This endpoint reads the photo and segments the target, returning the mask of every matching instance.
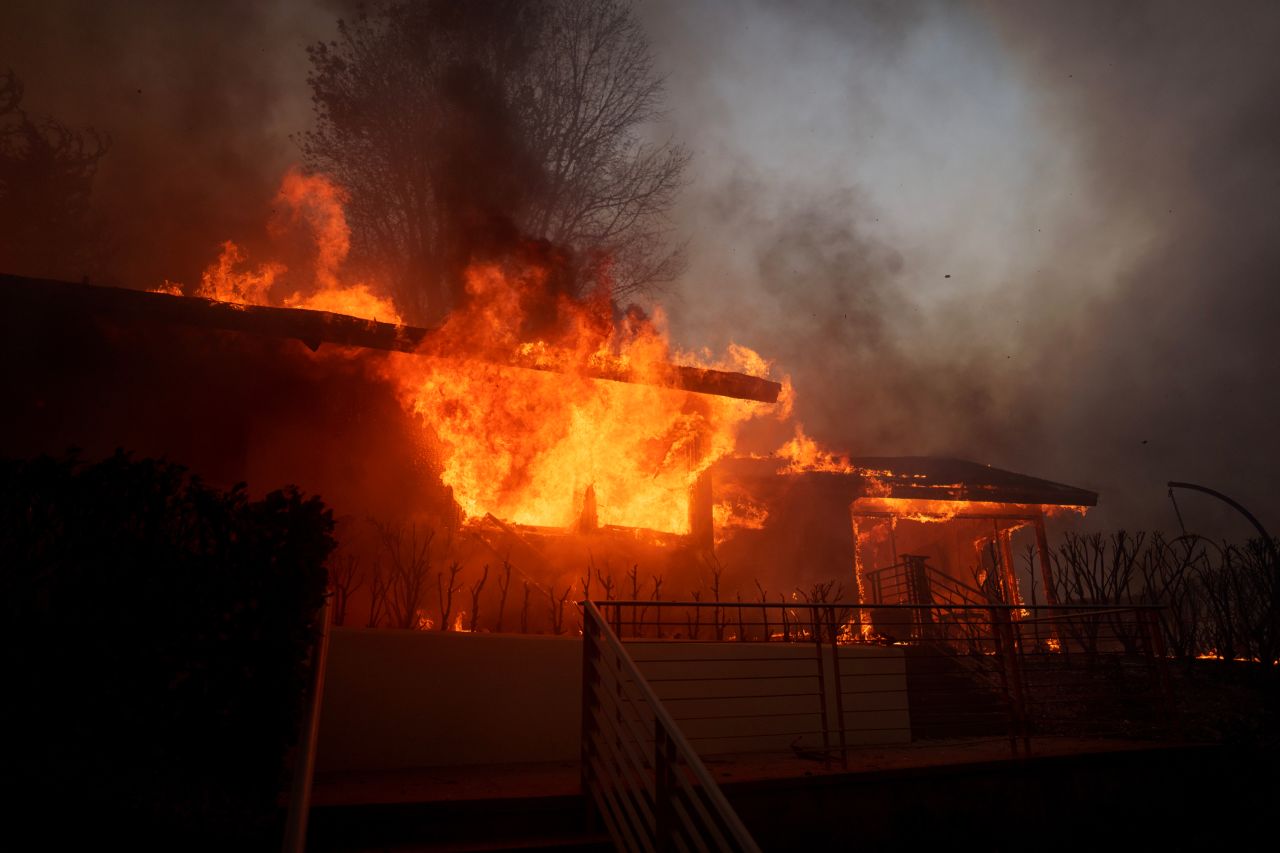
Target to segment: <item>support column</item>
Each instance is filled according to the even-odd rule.
[[[1043,511],[1040,511],[1034,521],[1037,549],[1045,593],[1045,602],[1050,605],[1058,604],[1049,555],[1049,549],[1044,519]]]

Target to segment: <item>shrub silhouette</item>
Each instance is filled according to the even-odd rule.
[[[3,711],[10,794],[28,808],[14,810],[53,847],[89,831],[100,840],[121,829],[126,847],[213,848],[234,845],[277,846],[279,796],[287,751],[296,740],[326,581],[324,563],[333,547],[331,514],[321,501],[290,488],[251,501],[243,485],[224,491],[205,485],[176,464],[118,454],[89,465],[74,457],[0,461],[0,607],[7,633],[2,660],[10,682]]]

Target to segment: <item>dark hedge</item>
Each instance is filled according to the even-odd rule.
[[[320,500],[289,488],[251,501],[242,485],[228,491],[211,488],[175,464],[119,454],[91,465],[75,459],[0,460],[0,610],[3,620],[3,774],[8,805],[18,820],[8,831],[33,831],[39,848],[54,849],[89,838],[128,849],[278,848],[286,753],[298,737],[326,582],[325,562],[334,545],[332,515]]]

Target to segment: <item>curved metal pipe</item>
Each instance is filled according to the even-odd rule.
[[[1211,488],[1191,483],[1175,481],[1169,481],[1167,485],[1172,497],[1172,489],[1179,488],[1197,491],[1207,494],[1224,502],[1236,510],[1248,520],[1258,532],[1271,557],[1273,564],[1277,562],[1277,553],[1273,539],[1257,518],[1241,504],[1228,496]]]

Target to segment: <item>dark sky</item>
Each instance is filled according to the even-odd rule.
[[[1275,348],[1280,302],[1280,5],[1264,2],[795,3],[664,0],[637,5],[668,83],[669,118],[652,132],[682,138],[694,152],[689,184],[673,219],[689,243],[689,269],[666,299],[675,336],[688,349],[739,341],[771,357],[798,387],[798,416],[815,436],[857,454],[951,454],[1099,490],[1103,502],[1089,526],[1174,526],[1163,481],[1194,480],[1232,494],[1280,529],[1276,440],[1280,425]],[[117,236],[111,274],[127,284],[194,276],[224,238],[254,239],[279,176],[299,155],[290,137],[310,121],[304,45],[331,34],[337,2],[108,3],[11,0],[0,11],[0,62],[24,78],[27,108],[106,130],[114,140],[96,191]],[[1238,536],[1248,532],[1189,495],[1180,501],[1191,524]]]

